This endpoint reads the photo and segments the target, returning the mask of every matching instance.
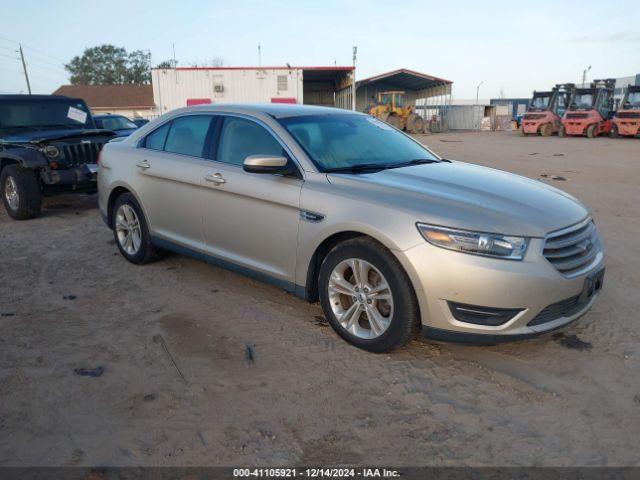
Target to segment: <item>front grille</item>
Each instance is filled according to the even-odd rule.
[[[67,165],[70,166],[86,164],[96,163],[99,153],[104,145],[104,142],[88,142],[86,143],[66,144],[62,146],[62,152]]]
[[[591,264],[596,258],[601,249],[600,242],[595,225],[592,220],[590,220],[549,235],[545,242],[543,253],[544,257],[557,269],[564,275],[570,276],[580,271]]]
[[[532,120],[541,119],[545,117],[545,114],[525,114],[523,118],[526,120]]]
[[[586,113],[567,113],[566,117],[569,119],[580,119],[587,118],[589,115]]]
[[[560,318],[572,316],[584,308],[588,303],[590,299],[580,295],[575,296],[550,305],[545,308],[526,325],[531,326],[535,326],[550,322]]]
[[[640,112],[619,112],[615,115],[619,118],[640,118]]]

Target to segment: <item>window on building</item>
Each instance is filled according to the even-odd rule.
[[[277,78],[277,87],[278,91],[284,91],[288,90],[288,76],[286,75],[278,75]]]

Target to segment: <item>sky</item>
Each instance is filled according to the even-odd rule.
[[[205,65],[220,57],[226,66],[250,66],[258,64],[258,45],[262,45],[262,65],[351,65],[353,45],[358,47],[356,77],[360,79],[398,68],[408,68],[454,81],[453,95],[454,99],[475,99],[477,85],[481,82],[479,98],[508,97],[529,97],[534,89],[547,90],[556,83],[581,82],[583,69],[592,66],[586,79],[629,76],[640,73],[640,1],[618,0],[611,8],[601,1],[541,0],[527,2],[486,0],[480,1],[303,0],[287,1],[226,0],[136,1],[0,0],[3,19],[0,34],[0,93],[26,93],[26,85],[17,49],[22,42],[33,93],[50,93],[69,80],[63,65],[86,48],[107,43],[133,50],[150,50],[153,65],[173,57],[173,43],[179,65]]]

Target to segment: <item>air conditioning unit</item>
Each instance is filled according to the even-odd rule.
[[[224,91],[224,86],[221,84],[217,84],[219,85],[214,85],[214,92],[219,93],[225,92]]]

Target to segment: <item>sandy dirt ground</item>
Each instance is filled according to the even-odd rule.
[[[562,332],[522,342],[484,347],[438,343],[419,338],[392,354],[373,355],[347,345],[328,326],[318,305],[310,305],[278,289],[176,254],[143,268],[129,264],[119,255],[110,231],[100,221],[95,196],[49,198],[40,219],[16,223],[0,212],[0,465],[184,466],[201,465],[363,464],[368,465],[640,465],[640,317],[640,140],[522,138],[513,133],[451,133],[419,137],[442,156],[495,167],[546,181],[575,195],[592,209],[607,249],[607,270],[604,289],[593,311]]]

